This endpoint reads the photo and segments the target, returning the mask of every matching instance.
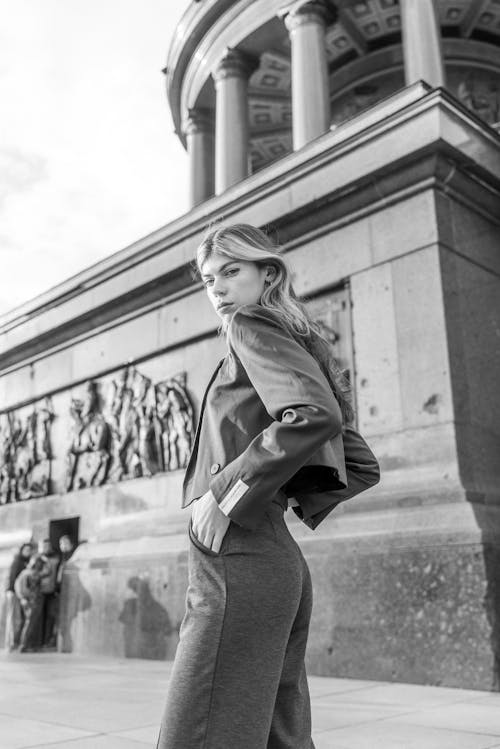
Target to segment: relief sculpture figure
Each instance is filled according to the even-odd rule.
[[[110,479],[114,481],[135,477],[150,476],[160,470],[155,425],[154,393],[151,380],[132,367],[122,371],[117,379],[111,382],[108,400],[108,408],[113,437],[112,464]]]
[[[0,503],[15,502],[48,495],[50,488],[51,468],[50,425],[54,417],[51,400],[47,398],[41,403],[35,404],[33,411],[23,418],[13,411],[3,416],[0,428]]]
[[[150,476],[159,471],[158,459],[156,455],[156,442],[154,417],[155,413],[154,392],[151,380],[140,373],[134,368],[132,382],[132,406],[133,420],[132,424],[131,457],[130,463],[132,476]]]
[[[126,434],[125,423],[125,418],[124,399],[127,388],[128,376],[128,368],[119,372],[117,379],[112,380],[109,386],[106,410],[106,416],[111,429],[111,465],[109,477],[109,481],[119,481],[126,475],[126,466],[122,459],[124,454],[122,434]]]
[[[0,424],[0,503],[5,504],[11,501],[15,501],[15,490],[13,474],[13,461],[12,463],[13,448],[10,421],[7,414],[2,414]]]
[[[186,392],[186,377],[185,373],[157,384],[156,393],[158,416],[160,422],[164,469],[168,471],[180,469],[186,467],[189,457],[194,435],[194,420],[193,409]]]
[[[107,478],[111,454],[111,429],[104,417],[99,411],[99,397],[97,383],[93,381],[88,381],[83,399],[72,399],[70,414],[73,421],[71,441],[67,456],[66,490],[69,490],[104,484]]]

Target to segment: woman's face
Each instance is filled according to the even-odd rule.
[[[266,279],[273,270],[267,267],[260,267],[255,263],[251,261],[234,260],[214,252],[204,263],[201,269],[202,278],[210,301],[219,317],[223,319],[231,316],[238,307],[247,304],[259,304],[264,289]]]

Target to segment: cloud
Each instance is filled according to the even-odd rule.
[[[25,153],[15,148],[4,147],[0,149],[0,208],[2,207],[5,200],[9,195],[27,192],[34,186],[48,178],[47,160],[36,154]]]
[[[175,23],[188,5],[188,0],[148,0],[147,7],[138,0],[115,0],[107,4],[99,0],[43,0],[18,0],[14,3],[9,4],[9,24],[0,28],[0,93],[3,139],[0,148],[0,267],[6,283],[0,284],[0,315],[154,230],[187,211],[188,165],[186,154],[172,130],[161,71]]]

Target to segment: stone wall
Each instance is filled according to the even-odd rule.
[[[330,330],[341,362],[351,371],[359,427],[381,461],[382,479],[377,487],[340,507],[313,533],[292,516],[287,520],[311,567],[316,595],[307,660],[311,673],[487,688],[498,686],[500,639],[499,555],[500,541],[500,445],[498,384],[500,314],[498,277],[500,154],[498,137],[444,93],[418,88],[401,93],[208,203],[81,279],[78,291],[65,287],[16,322],[11,316],[0,329],[0,393],[5,411],[28,409],[49,394],[53,407],[53,495],[0,506],[0,569],[5,575],[14,545],[30,535],[45,536],[50,520],[79,516],[81,542],[65,572],[61,648],[68,651],[172,659],[184,606],[188,541],[186,537],[187,514],[179,510],[182,470],[170,470],[64,493],[65,458],[71,439],[70,405],[92,378],[105,390],[128,365],[155,383],[185,371],[187,391],[197,415],[206,381],[225,349],[216,333],[217,321],[200,287],[185,270],[206,224],[218,216],[270,226],[282,243],[293,268],[296,289]],[[55,345],[38,351],[37,336],[48,336],[53,328]]]

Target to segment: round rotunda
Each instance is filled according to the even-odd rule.
[[[352,118],[397,91],[421,79],[432,87],[444,87],[489,125],[498,128],[500,117],[500,2],[496,0],[300,0],[203,0],[191,4],[176,29],[166,68],[168,96],[176,131],[188,151],[190,162],[190,202],[194,206],[229,187]]]

